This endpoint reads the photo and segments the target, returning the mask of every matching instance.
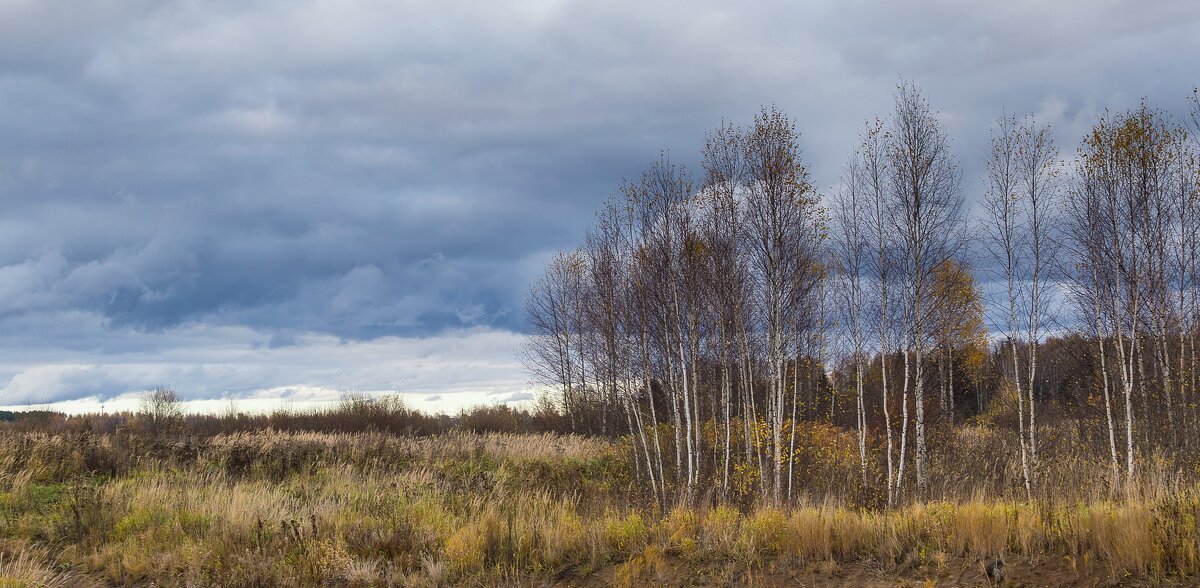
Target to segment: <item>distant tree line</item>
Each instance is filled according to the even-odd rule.
[[[1196,344],[1200,331],[1200,169],[1196,157],[1200,101],[1183,123],[1149,105],[1101,116],[1071,159],[1061,156],[1050,128],[1031,117],[1002,116],[994,125],[987,165],[987,191],[974,211],[966,210],[962,175],[943,127],[922,92],[907,82],[897,88],[893,113],[866,123],[836,188],[822,198],[811,183],[794,121],[776,107],[764,108],[747,128],[724,124],[705,136],[697,173],[663,155],[604,204],[579,248],[555,255],[531,290],[526,311],[533,330],[523,356],[530,371],[548,390],[570,431],[628,437],[639,481],[660,504],[738,498],[778,505],[798,499],[796,456],[818,422],[854,430],[863,489],[872,488],[889,505],[928,494],[931,427],[953,428],[956,423],[1003,424],[1019,439],[1020,483],[1030,497],[1045,466],[1039,441],[1048,422],[1072,430],[1110,462],[1113,491],[1138,475],[1139,458],[1194,455],[1200,430]],[[995,286],[987,306],[975,272]]]
[[[304,409],[279,408],[268,412],[242,412],[232,400],[227,409],[216,413],[184,413],[182,396],[171,387],[157,386],[144,392],[137,411],[127,411],[70,415],[49,410],[0,411],[0,432],[67,434],[118,435],[149,443],[204,443],[206,439],[215,435],[259,432],[376,433],[410,436],[434,435],[456,431],[483,433],[561,433],[567,431],[567,423],[554,407],[544,404],[532,411],[503,404],[479,405],[462,409],[456,414],[431,414],[409,407],[398,394],[370,395],[358,392],[344,392],[339,400],[328,405]]]

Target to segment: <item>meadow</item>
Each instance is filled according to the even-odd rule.
[[[1046,441],[1044,452],[1054,456],[1055,470],[1043,472],[1038,497],[1025,500],[1005,434],[983,424],[948,429],[931,472],[932,496],[888,509],[871,503],[870,493],[850,491],[859,475],[853,432],[815,424],[797,461],[795,499],[785,508],[709,496],[697,503],[663,508],[639,492],[628,440],[546,433],[486,431],[516,426],[519,413],[485,410],[453,420],[413,425],[414,414],[387,410],[366,416],[361,405],[357,417],[345,411],[306,416],[309,430],[266,428],[268,417],[196,417],[156,431],[140,415],[61,419],[0,427],[0,586],[386,586],[909,585],[918,586],[989,585],[983,565],[998,558],[1006,561],[1005,585],[1194,584],[1200,569],[1200,488],[1181,465],[1149,460],[1139,484],[1117,493],[1103,485],[1105,462],[1084,457],[1066,433]],[[276,425],[300,424],[276,414]],[[335,433],[339,425],[364,429]]]

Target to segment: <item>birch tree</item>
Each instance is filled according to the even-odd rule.
[[[1022,471],[1027,498],[1031,498],[1031,486],[1038,462],[1035,388],[1038,380],[1038,350],[1042,328],[1049,306],[1046,288],[1047,277],[1056,248],[1051,229],[1057,207],[1057,154],[1049,127],[1037,126],[1029,117],[1019,123],[1012,115],[999,118],[993,131],[991,154],[988,165],[989,190],[984,202],[985,227],[990,237],[988,248],[1005,283],[1004,318],[1006,341],[1011,362],[1011,376],[1017,400]]]
[[[1148,403],[1149,391],[1144,355],[1149,352],[1161,370],[1159,378],[1166,402],[1171,396],[1170,365],[1164,359],[1168,350],[1161,344],[1168,326],[1164,314],[1164,253],[1165,225],[1178,220],[1171,207],[1175,191],[1187,183],[1184,163],[1189,159],[1182,147],[1182,130],[1163,115],[1144,104],[1140,108],[1115,116],[1106,114],[1082,141],[1075,174],[1074,209],[1085,209],[1089,212],[1088,234],[1075,236],[1085,241],[1076,249],[1087,249],[1093,253],[1083,261],[1094,265],[1100,330],[1106,330],[1113,337],[1117,375],[1124,398],[1125,478],[1131,481],[1135,474],[1135,396]],[[1144,428],[1149,421],[1148,413],[1142,420]],[[1148,431],[1143,431],[1143,439],[1149,439]]]
[[[1058,187],[1059,160],[1051,129],[1047,126],[1039,126],[1028,117],[1018,129],[1017,175],[1021,210],[1026,228],[1024,245],[1026,249],[1024,275],[1027,293],[1024,299],[1023,326],[1028,352],[1028,433],[1031,459],[1036,469],[1038,462],[1038,446],[1035,393],[1038,377],[1038,354],[1042,327],[1054,302],[1046,287],[1053,264],[1048,263],[1057,256],[1058,248],[1052,229],[1058,222],[1058,211],[1061,206]]]
[[[871,164],[862,162],[861,153],[852,158],[843,175],[843,185],[835,197],[833,206],[834,236],[831,240],[833,262],[838,271],[837,291],[844,321],[844,329],[849,340],[854,386],[856,425],[861,476],[864,489],[867,485],[866,424],[866,408],[864,396],[864,374],[866,367],[866,337],[864,325],[863,275],[866,268],[869,246],[866,223],[864,218],[871,194],[871,174],[860,167]]]
[[[1103,218],[1102,195],[1099,174],[1085,173],[1088,168],[1080,166],[1073,185],[1067,192],[1065,222],[1065,241],[1071,254],[1066,262],[1064,274],[1070,277],[1071,296],[1096,345],[1099,372],[1095,375],[1096,385],[1102,392],[1111,466],[1112,486],[1115,490],[1121,483],[1121,471],[1117,442],[1117,417],[1114,410],[1114,399],[1112,365],[1108,353],[1110,333],[1105,305],[1112,287],[1112,268],[1107,265],[1105,245],[1105,224]]]
[[[766,409],[771,437],[771,502],[777,505],[783,501],[784,475],[783,435],[786,410],[786,369],[791,343],[797,340],[795,332],[803,311],[811,308],[820,269],[817,262],[821,238],[816,216],[817,202],[808,179],[808,173],[800,158],[797,132],[793,122],[777,109],[763,109],[745,138],[746,192],[746,239],[751,279],[755,289],[754,304],[762,330],[770,394]]]
[[[926,468],[928,457],[925,423],[925,362],[928,345],[931,308],[927,301],[933,269],[953,256],[961,243],[963,200],[960,191],[960,173],[949,147],[949,142],[927,100],[915,86],[904,83],[897,90],[888,146],[890,181],[890,213],[900,249],[906,323],[903,334],[906,367],[911,356],[915,414],[915,464],[918,489],[923,495],[928,489]]]
[[[745,273],[740,244],[742,240],[740,214],[737,192],[743,181],[744,169],[744,149],[741,132],[731,124],[724,124],[707,136],[702,150],[706,217],[704,228],[711,253],[714,315],[718,334],[719,380],[723,422],[723,448],[720,466],[722,497],[729,493],[732,446],[732,416],[734,409],[735,389],[739,392],[737,406],[746,406],[748,390],[738,376],[738,367],[748,361],[748,350],[739,343],[745,339]],[[742,425],[749,424],[743,413]],[[747,444],[750,438],[743,430]]]

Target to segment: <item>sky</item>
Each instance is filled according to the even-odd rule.
[[[968,203],[979,199],[990,124],[1003,112],[1034,115],[1051,126],[1066,155],[1105,108],[1125,110],[1145,97],[1165,111],[1183,115],[1190,90],[1200,79],[1200,4],[1193,1],[817,2],[668,2],[273,0],[152,1],[0,0],[0,407],[50,407],[74,412],[131,407],[148,386],[172,386],[199,411],[230,403],[267,409],[333,400],[346,391],[401,393],[416,409],[451,412],[474,403],[527,402],[535,391],[515,354],[522,344],[524,294],[553,252],[578,243],[599,204],[665,150],[676,161],[694,165],[704,133],[726,120],[744,124],[764,105],[775,104],[795,119],[813,180],[821,190],[831,190],[865,120],[890,111],[894,86],[903,79],[918,84],[938,111],[960,163]]]

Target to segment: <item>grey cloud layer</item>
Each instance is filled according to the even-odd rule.
[[[735,7],[717,3],[284,1],[206,2],[0,0],[0,329],[47,349],[78,349],[82,317],[99,317],[114,339],[93,343],[110,354],[135,343],[135,336],[197,326],[245,327],[264,334],[279,348],[310,332],[366,342],[379,337],[427,337],[468,326],[520,331],[522,295],[549,251],[575,243],[597,204],[663,148],[682,161],[694,161],[701,134],[725,117],[744,122],[760,104],[776,102],[798,119],[818,186],[831,186],[863,120],[890,108],[890,91],[901,75],[922,84],[939,108],[961,156],[969,189],[977,191],[988,124],[1002,110],[1037,113],[1055,126],[1067,152],[1104,105],[1127,107],[1144,95],[1175,111],[1200,75],[1200,9],[1192,2],[1077,2],[761,3]],[[105,365],[103,353],[88,365]]]
[[[6,352],[0,367],[0,406],[52,403],[88,398],[99,403],[160,383],[175,386],[186,400],[283,397],[304,400],[331,400],[346,390],[385,391],[424,395],[434,390],[448,397],[466,394],[481,400],[519,401],[532,396],[514,354],[521,340],[518,333],[480,328],[446,331],[437,335],[419,338],[380,337],[369,341],[345,340],[331,335],[305,334],[292,336],[286,345],[275,345],[275,336],[248,328],[193,325],[152,333],[111,328],[98,316],[73,312],[73,316],[25,317],[23,326],[50,328],[69,322],[74,344],[39,347],[13,335],[0,336],[0,344]],[[428,408],[443,409],[462,403],[449,401]]]

